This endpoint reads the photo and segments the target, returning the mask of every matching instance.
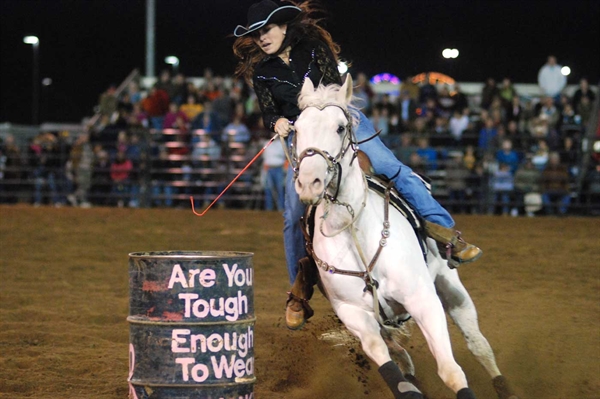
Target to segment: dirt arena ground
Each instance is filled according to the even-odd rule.
[[[343,332],[328,304],[318,292],[313,301],[316,314],[301,332],[287,331],[283,320],[285,293],[288,288],[281,239],[282,218],[279,214],[253,211],[212,210],[200,219],[187,210],[73,209],[33,208],[23,205],[0,207],[0,398],[68,398],[125,399],[127,394],[129,324],[125,321],[128,314],[128,253],[139,251],[180,250],[254,252],[256,324],[255,329],[256,384],[255,397],[262,399],[326,399],[386,398],[390,396],[373,363],[367,361],[356,340],[334,341],[323,339],[323,334]],[[499,366],[521,399],[600,399],[600,221],[596,218],[510,218],[479,216],[459,216],[456,220],[467,238],[483,247],[485,255],[478,263],[465,266],[459,271],[478,308],[482,330],[494,348]],[[407,346],[417,369],[417,375],[430,399],[454,399],[453,395],[437,377],[435,363],[420,332],[416,327]],[[494,399],[490,378],[469,353],[455,326],[450,326],[454,352],[478,398]]]

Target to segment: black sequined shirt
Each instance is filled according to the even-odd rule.
[[[309,77],[315,86],[322,84],[326,85],[334,83],[342,85],[341,78],[336,65],[335,58],[327,45],[321,41],[308,39],[301,39],[291,48],[289,66],[276,55],[265,57],[255,68],[253,81],[254,87],[261,109],[265,126],[273,132],[276,121],[283,117],[294,121],[300,112],[297,103],[298,97],[305,78]]]

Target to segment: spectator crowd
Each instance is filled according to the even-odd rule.
[[[120,92],[113,85],[100,95],[97,108],[98,122],[76,137],[66,132],[42,132],[21,148],[10,135],[0,145],[0,202],[16,202],[25,185],[30,185],[32,205],[51,204],[57,206],[187,206],[191,195],[204,205],[212,201],[273,135],[265,129],[257,100],[251,88],[241,80],[216,77],[207,68],[200,87],[180,73],[174,76],[166,69],[151,88],[144,91],[135,80]],[[466,96],[458,83],[451,86],[440,84],[427,75],[420,81],[408,76],[401,84],[397,94],[376,94],[364,73],[355,77],[356,106],[362,108],[380,133],[380,137],[398,158],[416,171],[433,179],[434,194],[453,212],[532,216],[537,213],[564,215],[569,211],[576,181],[583,179],[590,199],[600,191],[600,157],[593,153],[586,171],[582,142],[597,97],[583,78],[573,96],[564,93],[566,81],[555,58],[550,56],[537,77],[543,97],[531,98],[518,93],[509,77],[498,83],[492,78],[487,79],[479,96]],[[260,161],[244,174],[221,203],[230,206],[248,206],[270,210],[282,210],[286,160],[281,146],[277,143],[268,147]]]

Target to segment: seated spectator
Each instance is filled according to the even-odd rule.
[[[419,89],[419,103],[422,105],[426,104],[430,99],[437,103],[438,94],[437,89],[432,83],[429,74],[426,74],[425,78],[422,83]]]
[[[449,210],[453,213],[466,213],[466,208],[465,204],[467,188],[467,181],[470,174],[469,170],[464,165],[461,152],[457,152],[452,154],[451,158],[447,164],[446,169],[445,182],[448,192]]]
[[[517,121],[512,120],[508,122],[506,130],[506,139],[510,139],[514,145],[514,149],[520,152],[529,148],[528,142],[528,138],[526,134],[519,130]]]
[[[232,142],[245,143],[249,142],[251,138],[251,134],[248,128],[242,121],[242,115],[236,114],[231,122],[223,129],[222,138],[222,142]]]
[[[437,170],[438,166],[438,153],[436,149],[430,146],[430,143],[428,137],[420,137],[417,141],[418,148],[416,152],[419,157],[422,161],[425,169],[428,173],[432,171]]]
[[[220,142],[221,137],[220,132],[222,126],[218,116],[212,109],[212,103],[209,101],[205,101],[204,106],[204,110],[199,114],[196,117],[192,122],[191,127],[193,129],[202,129],[206,132],[212,135],[214,140]]]
[[[379,132],[379,138],[385,142],[389,133],[389,122],[387,114],[387,110],[375,106],[372,111],[372,115],[369,118],[375,129],[375,131]]]
[[[534,217],[534,212],[526,206],[526,202],[525,200],[528,195],[533,195],[540,196],[540,182],[541,172],[537,169],[533,163],[531,154],[527,154],[525,160],[516,170],[514,181],[516,202],[519,208],[525,212],[530,217]]]
[[[539,117],[546,117],[550,130],[555,128],[560,117],[560,113],[558,109],[555,105],[552,97],[544,97],[541,101],[536,108],[538,118]]]
[[[152,167],[152,171],[150,177],[151,181],[152,205],[158,207],[164,206],[169,207],[173,207],[173,195],[176,194],[176,188],[172,185],[173,180],[176,180],[175,175],[169,172],[169,168],[173,168],[177,166],[177,164],[170,160],[167,148],[163,145],[158,146],[153,148]]]
[[[497,170],[494,174],[493,172],[491,185],[494,196],[493,204],[501,204],[501,212],[503,216],[509,215],[511,199],[514,189],[514,177],[510,170],[510,165],[501,162]],[[491,206],[488,213],[493,214],[495,207]]]
[[[409,132],[404,132],[400,138],[401,142],[400,146],[394,149],[394,152],[397,158],[405,164],[409,164],[411,154],[416,152],[417,148],[414,141],[414,136]]]
[[[116,158],[110,166],[110,176],[112,183],[112,194],[117,200],[117,207],[123,207],[129,195],[130,183],[130,175],[133,168],[132,162],[126,158],[126,155],[124,151],[118,151]]]
[[[159,78],[155,85],[156,88],[163,91],[167,94],[169,101],[173,98],[175,93],[174,90],[174,85],[172,79],[171,72],[167,69],[163,69],[160,73]]]
[[[560,155],[556,152],[552,152],[549,156],[548,163],[541,176],[542,198],[547,215],[555,215],[557,210],[559,215],[564,215],[567,213],[571,200],[569,184],[569,174],[566,165],[561,164]]]
[[[449,134],[448,125],[448,119],[443,116],[439,116],[435,118],[435,123],[433,131],[434,134],[441,135],[445,135]]]
[[[185,77],[183,73],[179,73],[172,79],[172,94],[170,94],[170,100],[175,103],[179,106],[186,100],[187,94],[187,85]]]
[[[544,170],[548,161],[549,153],[549,148],[545,139],[541,139],[537,141],[537,144],[532,147],[533,152],[532,161],[535,167],[540,171]]]
[[[169,110],[164,118],[163,125],[162,129],[179,129],[177,130],[187,131],[189,127],[189,121],[186,114],[183,111],[179,110],[178,104],[172,101],[169,105]]]
[[[593,215],[600,215],[600,164],[596,164],[593,168],[590,169],[586,176],[585,181],[585,195],[586,201],[590,209],[590,213]]]
[[[196,95],[192,94],[188,94],[186,103],[182,104],[179,109],[184,113],[189,121],[194,120],[196,116],[202,112],[204,108],[203,105],[198,103]]]
[[[355,105],[359,108],[363,109],[366,114],[370,114],[372,106],[371,102],[375,94],[372,89],[369,81],[365,73],[362,72],[358,73],[355,81],[355,85],[353,91],[353,95],[357,100],[353,100]]]
[[[470,145],[465,148],[465,153],[463,157],[463,162],[465,166],[470,172],[474,171],[477,164],[477,158],[475,152],[475,148],[471,145]]]
[[[132,127],[142,127],[147,128],[149,127],[148,116],[144,111],[140,102],[133,104],[133,110],[129,117],[128,121],[128,125]]]
[[[513,148],[512,141],[509,139],[504,139],[501,144],[501,148],[496,152],[496,160],[501,164],[505,164],[509,166],[511,173],[515,173],[520,162],[519,156],[517,152]]]
[[[508,122],[514,121],[519,123],[523,118],[523,108],[519,96],[515,95],[512,99],[510,103],[505,108],[505,115]]]
[[[129,83],[127,91],[128,92],[130,101],[132,105],[139,104],[142,99],[142,94],[139,88],[139,84],[137,82],[133,81]]]
[[[579,87],[573,95],[572,104],[574,110],[577,110],[583,98],[587,98],[589,104],[594,103],[596,96],[594,92],[589,88],[589,84],[587,78],[582,78],[580,81]]]

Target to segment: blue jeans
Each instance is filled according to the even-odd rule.
[[[378,137],[376,137],[360,145],[360,149],[368,155],[376,173],[381,174],[394,179],[396,187],[402,195],[422,217],[428,221],[447,227],[454,227],[454,221],[450,215],[433,197],[422,182],[409,167],[400,162]],[[300,219],[303,215],[305,207],[300,201],[294,187],[293,173],[290,167],[286,180],[286,191],[284,211],[284,246],[289,277],[292,285],[296,277],[298,270],[297,262],[306,255],[304,237],[300,227]],[[356,131],[357,140],[360,141],[371,137],[375,132],[373,125],[363,113],[359,111],[360,121]]]
[[[283,167],[272,167],[267,170],[266,174],[265,195],[265,209],[270,211],[275,209],[279,210],[283,209],[283,203],[285,202],[284,195],[284,188],[285,184],[284,169]]]

